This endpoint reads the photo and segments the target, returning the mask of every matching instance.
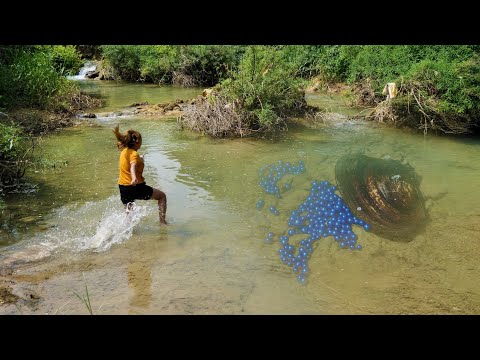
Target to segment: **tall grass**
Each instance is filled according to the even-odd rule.
[[[17,180],[22,177],[28,164],[28,149],[26,145],[26,140],[20,128],[13,125],[8,125],[0,123],[0,196],[4,193],[6,189],[15,184]]]

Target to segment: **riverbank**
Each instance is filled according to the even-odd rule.
[[[29,134],[32,136],[38,136],[54,132],[67,127],[77,126],[85,122],[84,120],[80,120],[74,113],[66,112],[59,113],[46,110],[34,109],[17,109],[8,113],[8,119],[23,130],[25,134]]]
[[[373,112],[373,108],[351,106],[340,93],[339,87],[329,92],[309,89],[305,94],[305,98],[308,105],[308,110],[304,118],[294,117],[289,118],[289,121],[298,124],[300,123],[309,127],[316,124],[328,124],[343,123],[347,121],[358,120],[365,120]],[[87,120],[97,118],[101,119],[106,118],[140,116],[157,120],[176,118],[181,117],[189,106],[194,106],[198,101],[206,101],[209,88],[203,94],[189,99],[177,99],[173,101],[152,104],[145,101],[131,104],[117,111],[99,112],[81,112],[76,115],[77,119]]]
[[[352,125],[327,115],[322,130],[292,125],[278,138],[211,139],[205,136],[191,136],[179,133],[175,121],[157,121],[155,116],[134,115],[119,118],[77,119],[97,123],[97,127],[82,127],[56,132],[42,141],[42,155],[56,161],[68,161],[68,166],[26,173],[30,182],[39,184],[38,190],[28,194],[11,194],[2,224],[3,246],[0,254],[1,314],[88,314],[88,310],[75,293],[84,298],[87,285],[94,314],[256,314],[405,313],[428,314],[479,313],[478,274],[475,262],[479,252],[478,244],[467,240],[477,237],[478,182],[474,180],[479,154],[475,142],[431,136],[427,138],[361,120]],[[291,269],[279,260],[277,236],[271,244],[264,241],[269,231],[279,234],[287,230],[288,215],[307,196],[312,180],[327,180],[334,184],[336,164],[341,155],[358,152],[377,158],[406,159],[421,177],[421,192],[430,199],[428,208],[431,219],[424,232],[408,243],[395,243],[355,226],[361,251],[342,250],[331,236],[319,240],[310,259],[308,284],[300,285]],[[159,228],[155,202],[139,202],[144,215],[127,233],[122,226],[123,207],[117,195],[118,153],[111,130],[119,122],[122,129],[135,128],[144,134],[145,174],[147,181],[165,191],[169,200],[167,218],[172,225]],[[279,200],[265,195],[266,206],[260,210],[254,207],[263,192],[258,183],[259,169],[268,164],[277,164],[279,160],[295,163],[303,159],[307,172],[291,177],[291,188]],[[112,95],[105,97],[108,110],[143,111],[167,102],[162,94],[153,101],[140,92],[140,86],[121,84]],[[344,105],[340,98],[322,94],[319,101],[332,111]],[[267,207],[272,204],[280,210],[280,216],[273,216]],[[301,238],[294,237],[290,244],[297,246]],[[184,103],[193,96],[184,91]],[[172,93],[160,87],[154,91]],[[171,102],[183,95],[175,93]]]
[[[196,103],[201,97],[185,101],[178,99],[173,102],[160,103],[156,104],[149,104],[148,102],[136,103],[130,105],[122,110],[111,112],[83,113],[78,114],[77,117],[82,118],[103,118],[108,117],[131,116],[136,116],[155,117],[156,119],[160,119],[181,116],[185,107]]]

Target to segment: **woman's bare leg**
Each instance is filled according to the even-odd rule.
[[[158,201],[159,218],[160,224],[164,224],[165,225],[167,224],[166,219],[167,201],[165,193],[160,190],[154,188],[153,190],[152,199],[154,199]]]

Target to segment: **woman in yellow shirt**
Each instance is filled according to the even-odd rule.
[[[128,212],[131,210],[135,200],[145,200],[154,199],[158,201],[159,219],[161,224],[167,224],[165,217],[166,217],[167,200],[164,192],[146,185],[143,175],[144,163],[143,156],[140,156],[137,152],[140,148],[142,144],[142,135],[137,131],[130,129],[124,134],[121,135],[118,124],[113,131],[117,139],[117,147],[121,151],[119,163],[119,177],[118,182],[121,200]]]

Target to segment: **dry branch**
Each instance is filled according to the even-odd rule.
[[[228,102],[225,98],[218,96],[207,99],[203,99],[185,108],[183,114],[178,120],[179,124],[191,130],[215,137],[219,137],[238,136],[243,137],[251,134],[250,124],[253,117],[243,110],[234,102]]]

